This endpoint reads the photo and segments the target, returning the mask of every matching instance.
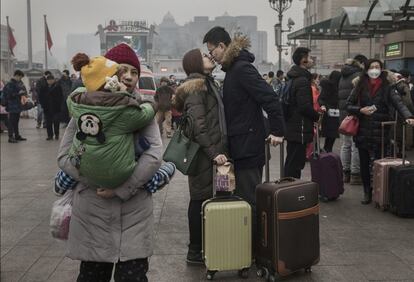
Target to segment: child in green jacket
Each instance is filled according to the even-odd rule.
[[[78,88],[68,97],[67,101],[69,112],[76,121],[78,129],[70,151],[70,156],[73,163],[79,170],[81,174],[89,180],[91,185],[107,188],[116,188],[128,179],[133,172],[135,166],[133,133],[149,124],[155,116],[154,106],[149,103],[141,103],[131,94],[126,91],[126,86],[119,82],[120,74],[118,64],[102,56],[91,58],[84,54],[78,53],[72,60],[75,71],[80,71],[84,87]]]

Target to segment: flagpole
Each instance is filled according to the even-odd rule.
[[[30,0],[27,0],[27,25],[28,43],[28,69],[32,69],[33,68],[32,61],[33,60],[32,55],[32,39],[31,20],[31,7]]]
[[[45,42],[45,62],[44,69],[47,70],[48,68],[47,50],[47,30],[46,25],[47,27],[46,19],[46,15],[44,15],[44,26]]]
[[[10,78],[12,74],[11,67],[11,52],[9,47],[9,50],[7,58],[8,58],[7,63],[7,72],[10,76]],[[10,38],[9,29],[10,25],[9,24],[9,16],[6,16],[7,29],[8,35],[7,33],[8,38]]]

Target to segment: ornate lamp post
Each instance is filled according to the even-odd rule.
[[[289,19],[288,24],[288,30],[283,30],[282,27],[283,13],[291,7],[293,0],[268,0],[270,7],[278,13],[278,17],[279,21],[274,27],[275,31],[275,44],[277,48],[279,56],[279,61],[278,66],[280,70],[282,67],[282,53],[283,49],[282,38],[282,33],[285,32],[290,32],[294,24],[293,20]]]

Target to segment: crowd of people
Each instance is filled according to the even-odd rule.
[[[262,182],[262,173],[265,162],[265,142],[275,146],[287,142],[287,154],[284,164],[284,177],[300,178],[306,162],[306,151],[320,125],[322,135],[325,139],[324,150],[330,153],[334,148],[335,139],[341,138],[341,156],[344,172],[344,181],[363,185],[363,204],[370,204],[372,197],[370,167],[374,159],[380,158],[381,146],[381,122],[394,120],[397,112],[399,123],[414,125],[411,76],[407,70],[395,71],[385,70],[382,61],[359,56],[347,61],[341,71],[333,71],[327,78],[310,72],[314,65],[308,48],[298,47],[292,55],[293,65],[286,74],[281,70],[261,75],[253,65],[255,57],[249,50],[250,42],[246,36],[231,37],[223,27],[213,27],[202,39],[208,51],[193,49],[185,54],[182,62],[187,78],[178,84],[174,76],[162,78],[154,98],[155,103],[143,100],[135,93],[140,74],[140,63],[134,51],[126,44],[115,46],[103,56],[92,58],[79,54],[73,58],[74,68],[80,72],[80,80],[73,82],[67,70],[58,81],[49,71],[32,87],[33,98],[38,108],[37,126],[41,128],[43,112],[48,140],[59,139],[59,122],[67,125],[58,153],[58,165],[61,170],[57,174],[55,192],[62,195],[68,190],[73,190],[73,206],[68,241],[68,257],[81,261],[78,281],[110,281],[113,267],[115,281],[147,281],[148,259],[153,253],[154,239],[153,205],[151,195],[173,178],[175,166],[166,162],[161,166],[163,146],[161,135],[171,138],[183,115],[194,121],[184,132],[193,132],[191,137],[200,147],[196,168],[188,177],[190,200],[188,208],[189,241],[187,263],[202,264],[202,220],[200,215],[202,203],[213,196],[213,163],[220,165],[231,159],[234,164],[236,187],[235,193],[250,204],[253,214],[253,243],[256,239],[256,208],[255,187]],[[18,122],[22,110],[20,97],[28,94],[21,81],[25,74],[16,70],[14,78],[3,87],[2,102],[8,114],[9,142],[14,143],[25,140],[19,133]],[[357,115],[360,121],[360,129],[354,138],[338,134],[338,127],[346,115]],[[212,74],[218,64],[226,74],[222,84],[216,82]],[[97,167],[114,165],[119,173],[115,176]],[[286,86],[290,86],[288,103],[279,96]],[[98,154],[106,163],[96,163]]]

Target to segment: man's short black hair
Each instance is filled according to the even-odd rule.
[[[284,74],[285,73],[281,70],[278,70],[276,74],[276,75],[278,78]]]
[[[69,70],[66,69],[62,71],[64,73],[68,75],[68,77],[70,73]]]
[[[270,78],[273,78],[274,76],[274,72],[272,71],[271,70],[268,74],[269,79]]]
[[[229,34],[223,27],[217,26],[209,30],[205,35],[203,40],[203,44],[206,43],[214,44],[216,46],[221,42],[225,44],[227,47],[231,42],[231,38]]]
[[[407,78],[411,75],[410,71],[407,69],[403,69],[401,70],[397,73],[401,74],[402,77]]]
[[[302,59],[308,56],[308,55],[311,51],[311,50],[305,47],[298,47],[294,52],[292,56],[292,59],[295,64],[299,66]]]
[[[18,69],[18,71],[17,69],[14,73],[14,76],[18,76],[23,77],[25,76],[23,72],[22,71]]]
[[[362,64],[366,65],[368,61],[368,58],[365,56],[361,54],[359,54],[355,56],[354,59],[355,60]]]
[[[44,77],[45,76],[51,75],[51,72],[49,71],[45,71],[44,73]]]

